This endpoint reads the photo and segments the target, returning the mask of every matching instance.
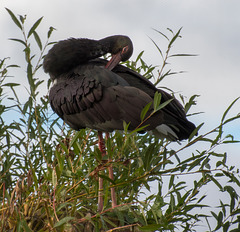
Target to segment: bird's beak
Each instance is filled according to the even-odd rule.
[[[121,55],[121,51],[120,50],[117,54],[113,54],[111,59],[110,60],[106,65],[105,68],[111,71],[121,60],[122,59]]]

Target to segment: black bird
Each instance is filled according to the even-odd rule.
[[[53,85],[49,93],[49,99],[52,109],[71,127],[76,130],[87,128],[95,129],[99,131],[99,141],[101,146],[102,140],[102,132],[110,132],[114,130],[123,130],[123,121],[130,123],[128,129],[132,130],[136,128],[140,125],[145,126],[144,131],[151,131],[159,137],[171,140],[182,140],[188,138],[195,128],[195,125],[187,120],[185,112],[182,106],[174,97],[162,90],[158,89],[147,79],[136,72],[124,66],[117,64],[121,61],[126,61],[131,57],[133,50],[133,46],[131,40],[126,36],[118,35],[104,38],[100,40],[78,39],[73,38],[61,41],[54,45],[53,47],[44,58],[43,67],[46,73],[50,74]],[[141,120],[140,116],[143,109],[149,102],[153,102],[155,92],[161,93],[161,103],[171,99],[173,100],[163,108],[155,113],[145,122],[141,124]],[[108,53],[112,54],[112,59],[109,61],[98,58]],[[153,103],[147,115],[147,116],[153,111]],[[100,146],[101,151],[104,153],[104,148]]]

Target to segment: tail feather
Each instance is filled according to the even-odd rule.
[[[191,134],[194,130],[196,128],[195,125],[187,120],[184,120],[184,122],[182,122],[176,125],[170,124],[162,124],[158,126],[154,129],[153,128],[152,133],[156,136],[160,138],[166,138],[171,141],[174,141],[188,139]]]

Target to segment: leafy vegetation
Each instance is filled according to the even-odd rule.
[[[7,9],[8,13],[18,29],[22,32],[23,39],[16,38],[10,39],[24,46],[23,54],[26,62],[26,77],[28,85],[25,89],[19,84],[9,82],[9,76],[12,69],[21,68],[16,65],[9,65],[9,60],[4,58],[0,62],[0,139],[0,165],[0,197],[1,201],[0,212],[0,231],[137,231],[198,231],[202,228],[206,231],[240,231],[240,203],[239,199],[240,187],[239,171],[237,167],[229,166],[227,162],[227,153],[218,148],[223,144],[229,144],[239,142],[234,139],[233,135],[224,133],[225,125],[239,119],[239,114],[229,118],[229,112],[238,99],[234,100],[223,114],[222,119],[218,126],[205,134],[201,134],[199,130],[204,124],[199,125],[186,143],[173,146],[168,140],[160,140],[148,134],[139,134],[135,131],[113,132],[107,141],[107,150],[110,161],[102,162],[101,154],[97,146],[97,136],[96,131],[88,130],[73,131],[59,120],[50,108],[47,96],[42,96],[39,90],[42,85],[50,87],[50,81],[41,80],[36,76],[42,65],[42,61],[47,48],[52,44],[49,40],[54,29],[50,26],[44,44],[36,29],[41,25],[42,18],[38,19],[29,30],[25,29],[26,16],[16,16],[11,10]],[[171,54],[172,46],[180,36],[181,29],[176,33],[168,29],[168,36],[158,31],[157,33],[169,41],[165,52],[153,41],[163,60],[160,68],[144,63],[142,51],[135,61],[128,61],[124,64],[149,78],[152,78],[157,85],[162,79],[177,73],[168,69],[168,59],[172,57],[188,56],[188,54]],[[98,178],[99,172],[104,180],[104,208],[103,212],[97,212]],[[206,189],[210,187],[214,187],[219,197],[217,206],[211,203]],[[186,112],[190,112],[198,96],[194,95],[187,100],[181,96]],[[116,189],[118,207],[111,209],[110,190],[113,185]],[[107,167],[113,165],[115,177],[113,181],[108,178]],[[10,122],[5,120],[9,114],[17,114],[17,118]],[[160,96],[156,96],[154,104],[157,111],[162,106],[158,104]],[[40,51],[33,55],[31,45],[35,43]],[[26,102],[22,103],[19,97],[24,92],[28,96]],[[143,120],[147,110],[147,105],[140,116]],[[196,148],[201,142],[201,149]],[[12,96],[7,95],[10,89]],[[221,199],[221,193],[226,197]]]

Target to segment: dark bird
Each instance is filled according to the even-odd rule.
[[[195,125],[187,120],[185,112],[182,106],[174,97],[162,90],[157,88],[147,79],[136,72],[124,66],[117,64],[121,61],[126,61],[131,57],[133,50],[133,46],[131,40],[126,36],[119,35],[108,37],[100,40],[78,39],[73,38],[61,41],[56,44],[52,47],[44,58],[43,67],[46,73],[50,74],[53,85],[49,93],[49,100],[53,111],[71,127],[76,130],[87,128],[95,129],[99,131],[100,144],[103,143],[101,132],[111,132],[114,130],[123,130],[123,120],[129,125],[128,130],[133,130],[139,126],[145,126],[142,132],[146,131],[150,131],[159,137],[171,140],[182,140],[188,138],[195,128]],[[170,103],[147,119],[143,124],[140,116],[143,109],[149,102],[153,102],[155,92],[161,93],[161,103],[165,102],[172,99]],[[110,61],[98,58],[110,52],[112,56]],[[146,117],[153,111],[153,104],[152,104]]]

